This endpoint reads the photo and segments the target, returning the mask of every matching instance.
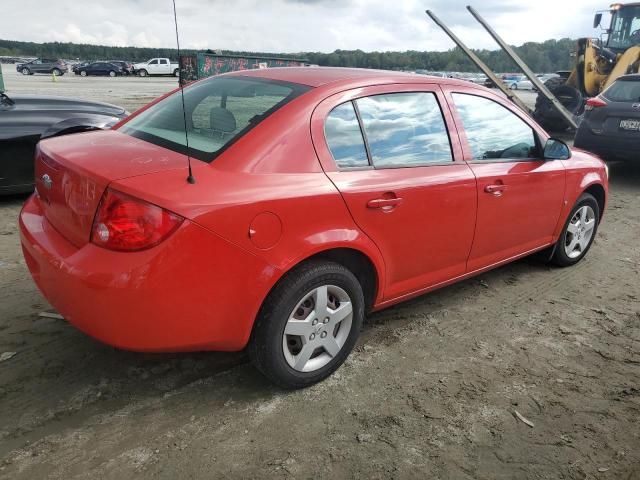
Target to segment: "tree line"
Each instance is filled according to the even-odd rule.
[[[337,50],[331,53],[313,52],[302,52],[293,54],[254,52],[243,52],[224,50],[215,52],[229,55],[273,56],[288,58],[304,59],[310,63],[325,66],[372,68],[392,70],[417,70],[463,72],[473,72],[478,70],[458,47],[445,51],[410,51],[365,52],[361,50]],[[0,40],[0,56],[30,56],[46,58],[55,58],[87,60],[125,60],[137,62],[147,60],[154,57],[167,57],[177,61],[177,50],[170,48],[121,47],[57,42],[40,43]],[[544,42],[529,42],[514,48],[534,72],[551,72],[570,69],[573,62],[572,55],[575,50],[575,40],[566,38],[558,40],[548,40]],[[496,72],[518,71],[512,61],[500,50],[484,50],[473,50]],[[185,54],[195,54],[195,50],[181,50]]]

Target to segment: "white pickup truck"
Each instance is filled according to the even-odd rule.
[[[172,75],[178,77],[179,75],[179,66],[177,63],[173,63],[167,58],[154,58],[146,62],[134,64],[134,72],[143,77],[150,75]]]

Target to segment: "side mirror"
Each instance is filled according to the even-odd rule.
[[[549,138],[545,145],[544,150],[544,160],[565,160],[571,158],[571,151],[566,143],[560,140],[553,138]]]
[[[602,13],[596,13],[594,17],[593,26],[593,28],[596,28],[600,26],[601,25],[602,17]]]

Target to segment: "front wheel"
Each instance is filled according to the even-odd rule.
[[[30,75],[31,73],[29,69],[27,68],[23,68],[21,71],[22,74],[25,75]]]
[[[82,77],[86,77],[87,76],[87,72],[83,70],[80,73],[80,74]]]
[[[145,77],[149,74],[148,73],[147,71],[143,69],[144,70],[139,70],[138,75],[141,77]]]
[[[356,342],[364,319],[364,298],[361,285],[351,271],[336,263],[314,261],[297,268],[284,277],[265,300],[254,326],[248,352],[256,368],[276,384],[285,388],[302,388],[317,383],[332,374],[346,359]]]
[[[570,266],[576,264],[586,255],[594,240],[597,230],[600,217],[600,211],[598,203],[592,195],[585,193],[580,197],[572,210],[556,245],[552,259],[553,263],[562,267]]]

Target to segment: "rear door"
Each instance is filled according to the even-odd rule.
[[[169,72],[169,63],[168,59],[161,59],[160,58],[159,63],[158,73],[163,74],[168,74]]]
[[[446,281],[463,274],[473,238],[476,210],[476,196],[475,179],[469,167],[462,160],[457,134],[449,135],[448,130],[453,124],[450,114],[444,106],[442,93],[437,85],[404,84],[371,87],[342,93],[325,100],[314,112],[312,123],[313,140],[325,172],[341,193],[356,223],[375,243],[383,255],[386,268],[385,300],[397,298]]]
[[[565,169],[562,161],[544,161],[542,153],[542,142],[547,140],[526,119],[525,115],[496,97],[485,97],[479,90],[448,86],[446,90],[455,116],[463,146],[465,158],[477,179],[478,213],[475,237],[468,263],[468,271],[474,271],[551,244],[563,205],[565,188]]]

